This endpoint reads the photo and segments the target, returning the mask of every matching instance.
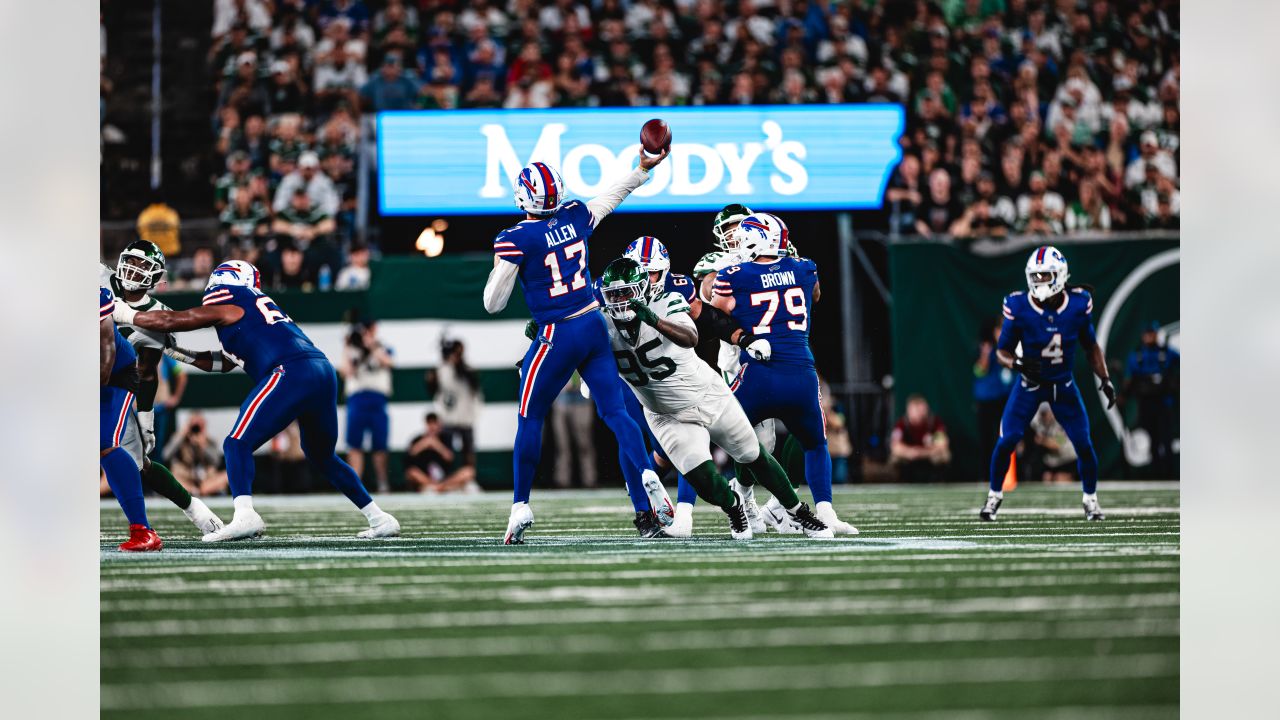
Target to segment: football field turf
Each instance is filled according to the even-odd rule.
[[[855,538],[821,541],[772,534],[743,544],[730,541],[723,513],[699,503],[693,541],[640,541],[635,534],[623,491],[534,492],[536,523],[523,546],[500,546],[509,505],[507,492],[457,498],[387,497],[380,504],[400,518],[406,536],[385,542],[356,540],[365,520],[339,495],[257,498],[269,535],[260,541],[205,546],[179,511],[158,501],[147,505],[165,551],[138,556],[114,552],[125,525],[114,502],[102,505],[101,620],[101,715],[122,718],[697,718],[1090,718],[1177,718],[1179,666],[1179,496],[1176,484],[1103,483],[1100,495],[1108,520],[1085,523],[1078,487],[1025,485],[1008,495],[998,523],[980,525],[975,514],[985,492],[976,485],[837,488],[836,509],[863,532]],[[225,502],[210,504],[227,521],[232,513]]]

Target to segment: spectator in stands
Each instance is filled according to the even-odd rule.
[[[334,217],[340,209],[340,198],[329,176],[320,171],[320,158],[315,151],[305,151],[300,154],[297,164],[297,169],[283,178],[277,188],[272,205],[275,213],[282,213],[289,207],[292,197],[301,191],[309,198],[310,206],[327,217]]]
[[[291,238],[300,250],[309,250],[317,239],[326,237],[335,231],[336,224],[333,218],[321,208],[313,206],[306,188],[299,186],[294,189],[287,205],[278,212],[272,226],[273,231]]]
[[[236,188],[249,185],[251,178],[262,174],[253,168],[249,154],[241,150],[237,150],[228,155],[226,162],[227,172],[218,179],[215,185],[215,210],[221,211],[227,208],[231,201],[231,194]]]
[[[1047,181],[1043,173],[1037,170],[1032,172],[1028,184],[1028,191],[1017,199],[1018,223],[1021,231],[1028,233],[1045,234],[1056,234],[1061,232],[1061,221],[1065,211],[1065,205],[1062,196],[1047,189]]]
[[[274,138],[268,143],[269,165],[273,179],[282,178],[294,172],[300,156],[310,148],[301,134],[302,119],[294,113],[277,117],[275,121]]]
[[[1056,420],[1047,402],[1039,409],[1031,424],[1031,430],[1024,445],[1026,454],[1025,465],[1031,468],[1032,477],[1037,477],[1047,483],[1074,483],[1077,457],[1076,451],[1065,431]]]
[[[1140,152],[1139,157],[1133,160],[1128,166],[1125,173],[1125,187],[1133,188],[1142,183],[1146,177],[1147,167],[1154,167],[1161,175],[1172,180],[1177,177],[1177,170],[1171,154],[1167,151],[1160,149],[1157,135],[1149,130],[1142,133],[1139,144]]]
[[[170,269],[170,278],[176,275],[176,279],[171,280],[171,287],[176,290],[203,290],[206,286],[209,278],[215,266],[213,248],[206,246],[201,246],[194,250],[190,264],[183,268],[181,263],[175,265],[182,268],[175,273],[172,265]]]
[[[1111,229],[1111,219],[1108,207],[1102,202],[1102,198],[1095,182],[1088,179],[1080,180],[1079,189],[1079,199],[1072,203],[1067,212],[1065,220],[1065,228],[1067,232],[1106,231]]]
[[[272,264],[268,281],[263,283],[272,289],[299,290],[310,290],[314,288],[317,280],[316,273],[313,268],[307,266],[304,261],[305,257],[303,251],[296,246],[291,240],[286,240],[280,244],[278,251],[278,261]]]
[[[897,217],[897,225],[893,228],[899,232],[914,233],[918,209],[923,200],[920,161],[915,154],[906,153],[891,177],[885,198],[892,204]]]
[[[215,38],[221,37],[234,28],[251,28],[256,35],[265,35],[271,28],[271,4],[266,0],[214,0],[214,19],[211,35]]]
[[[271,63],[271,76],[267,86],[267,108],[269,114],[300,113],[304,111],[308,87],[287,60],[278,59]]]
[[[270,139],[267,135],[265,119],[260,115],[252,115],[244,119],[242,132],[238,133],[230,143],[230,147],[237,151],[244,152],[249,158],[251,167],[258,173],[262,173],[269,167],[270,153]]]
[[[344,102],[353,107],[358,106],[358,91],[369,81],[362,62],[355,56],[359,49],[358,45],[352,40],[334,48],[322,62],[317,62],[314,77],[314,89],[317,108],[323,111],[331,109],[339,102]]]
[[[428,392],[435,398],[435,406],[446,429],[457,438],[462,455],[461,464],[474,466],[474,429],[483,401],[479,375],[465,360],[465,345],[459,340],[444,338],[441,343],[442,364],[436,369],[428,370],[424,377]]]
[[[321,27],[337,22],[341,22],[347,25],[354,36],[362,36],[368,32],[370,17],[368,9],[363,0],[330,0],[322,5],[319,15],[319,23]]]
[[[221,458],[220,445],[209,436],[203,415],[198,412],[191,412],[182,430],[174,435],[164,449],[163,456],[174,477],[192,494],[206,496],[223,492],[227,486],[226,472],[219,468]]]
[[[936,482],[945,480],[951,457],[945,424],[931,413],[927,400],[919,394],[912,394],[907,398],[906,413],[895,425],[890,437],[890,461],[899,468],[900,479],[905,482]]]
[[[392,393],[392,350],[381,342],[377,333],[377,322],[363,321],[355,324],[347,335],[340,369],[347,398],[347,430],[348,462],[358,475],[363,474],[366,438],[372,455],[378,492],[384,493],[390,490],[387,472],[387,456],[389,425],[388,401]]]
[[[251,246],[265,240],[270,231],[270,215],[265,205],[256,200],[247,185],[232,191],[232,204],[225,209],[218,218],[224,235],[223,242],[242,246]]]
[[[594,441],[595,404],[581,393],[582,381],[576,371],[552,404],[550,419],[555,441],[556,457],[554,465],[553,480],[556,486],[562,488],[570,487],[576,463],[582,487],[593,488],[598,484]]]
[[[951,194],[951,178],[944,168],[936,168],[929,174],[929,191],[919,208],[916,221],[916,230],[920,235],[929,236],[946,234],[951,232],[952,225],[962,217],[964,209],[960,202]]]
[[[384,57],[382,65],[378,73],[361,88],[360,94],[372,111],[379,112],[390,110],[403,110],[415,108],[419,90],[417,82],[404,73],[401,54],[389,51]]]
[[[334,290],[343,291],[362,290],[368,288],[371,280],[371,271],[369,265],[369,248],[361,243],[352,246],[348,256],[348,264],[342,268],[338,275],[334,286]]]
[[[455,439],[442,425],[437,413],[428,413],[425,417],[425,431],[411,440],[405,457],[405,478],[408,489],[422,493],[479,492],[474,464],[460,464],[461,451],[455,448]]]
[[[267,114],[269,103],[268,93],[259,81],[258,59],[254,51],[244,51],[236,58],[234,75],[223,82],[221,95],[218,103],[219,107],[231,106],[235,108],[241,117]]]
[[[979,331],[979,346],[973,368],[973,394],[977,409],[978,455],[982,470],[979,478],[985,481],[988,477],[987,466],[993,453],[999,434],[1000,424],[1006,402],[1014,381],[1014,372],[1000,365],[996,358],[996,352],[1002,327],[1001,317],[990,317]]]
[[[1137,427],[1145,430],[1151,440],[1152,470],[1161,479],[1176,478],[1178,469],[1173,448],[1176,431],[1177,404],[1180,387],[1180,355],[1160,337],[1160,323],[1152,321],[1143,330],[1139,347],[1129,355],[1120,395],[1122,403],[1137,402]]]

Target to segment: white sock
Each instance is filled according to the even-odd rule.
[[[677,502],[676,507],[676,516],[680,517],[683,515],[687,515],[691,516],[694,507],[692,503]]]
[[[787,511],[791,513],[795,513],[801,506],[804,503],[797,503],[794,507],[790,508],[787,508]]]
[[[233,518],[243,512],[249,513],[254,512],[252,500],[252,496],[248,495],[242,495],[234,498],[233,503],[234,509]]]
[[[1097,502],[1097,497],[1096,492],[1092,494],[1087,493],[1083,494],[1083,502],[1087,502],[1092,501]]]
[[[1003,497],[1003,490],[999,491],[989,491],[989,497],[994,497],[1002,499]]]
[[[385,513],[377,506],[376,502],[372,501],[367,505],[361,508],[360,507],[360,512],[371,522],[378,517]]]

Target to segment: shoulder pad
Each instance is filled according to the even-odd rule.
[[[669,316],[673,314],[682,312],[686,313],[691,312],[690,306],[686,299],[678,292],[672,291],[667,293],[655,303],[662,311],[663,316]]]

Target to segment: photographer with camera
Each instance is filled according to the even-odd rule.
[[[389,492],[387,465],[387,447],[389,427],[388,402],[392,392],[392,352],[377,339],[377,322],[370,320],[360,320],[353,325],[347,336],[340,371],[344,380],[347,399],[347,416],[346,441],[348,448],[348,462],[358,475],[364,474],[365,436],[369,436],[378,493]]]
[[[454,440],[459,457],[456,466],[475,468],[474,427],[483,399],[478,373],[466,364],[465,347],[461,341],[444,337],[441,342],[442,363],[439,368],[428,370],[424,378],[427,389],[434,396],[436,409],[444,429]]]
[[[175,478],[193,495],[207,496],[223,492],[227,486],[227,473],[219,468],[221,459],[220,446],[209,437],[204,417],[200,412],[192,412],[183,428],[170,439],[163,452],[163,456]]]

